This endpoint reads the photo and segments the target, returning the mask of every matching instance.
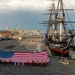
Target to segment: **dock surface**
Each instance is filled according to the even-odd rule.
[[[30,66],[24,65],[25,66],[19,65],[14,65],[6,64],[8,65],[2,64],[0,64],[0,75],[75,75],[75,61],[71,61],[68,65],[61,64],[60,61],[59,63],[57,58],[49,57],[50,59],[50,61],[48,65],[46,66],[36,66],[28,65]],[[35,41],[34,43],[33,41],[31,45],[31,40],[29,43],[27,40],[20,41],[14,40],[6,40],[4,41],[0,41],[0,50],[7,51],[16,51],[14,52],[20,51],[18,52],[22,51],[21,52],[25,51],[28,52],[26,51],[30,52],[28,51],[33,52],[35,50],[36,46]]]

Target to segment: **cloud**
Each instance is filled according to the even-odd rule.
[[[47,6],[48,7],[49,4],[50,3],[45,0],[1,0],[0,3],[0,10],[3,11],[7,11],[11,10],[9,11],[14,10],[24,10],[35,11],[36,10],[37,11],[46,10]]]
[[[48,8],[49,8],[51,1],[50,2],[46,0],[0,0],[0,10],[1,12],[5,12],[9,11],[7,12],[11,11],[22,10],[28,11],[26,10],[31,11],[43,11],[47,9]],[[64,5],[68,5],[66,6],[70,7],[70,3],[69,2],[71,1],[67,0],[63,2],[66,4]],[[74,0],[71,0],[72,4],[74,4]],[[68,2],[67,3],[67,1],[68,1]]]

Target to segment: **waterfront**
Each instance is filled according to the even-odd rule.
[[[28,65],[30,66],[24,65],[25,66],[19,65],[21,66],[15,65],[17,66],[8,64],[5,65],[3,64],[0,64],[0,74],[3,75],[26,75],[24,74],[29,75],[59,75],[57,74],[62,75],[75,75],[75,64],[74,66],[75,62],[75,61],[72,61],[67,65],[62,64],[58,62],[58,58],[49,57],[50,61],[48,65],[46,66],[39,66],[41,65],[38,66],[34,65],[36,66],[32,65]],[[33,43],[27,41],[27,38],[25,41],[25,39],[21,41],[15,40],[8,40],[0,41],[0,50],[7,51],[14,51],[17,52],[15,51],[23,52],[21,51],[25,52],[23,51],[29,52],[33,52],[35,50],[36,46],[35,40],[34,42],[31,42]],[[9,46],[14,46],[10,48]],[[31,39],[32,41],[32,38]],[[44,45],[43,46],[44,48]]]

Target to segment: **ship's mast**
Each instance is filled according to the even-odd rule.
[[[51,10],[50,19],[49,18],[50,24],[48,24],[52,27],[50,29],[51,35],[53,35],[52,39],[54,39],[54,35],[55,23],[55,5],[54,0],[52,0]]]
[[[63,22],[65,18],[64,17],[64,12],[63,5],[63,1],[61,0],[58,1],[57,14],[60,16],[57,17],[59,24],[59,40],[62,41],[63,28]],[[50,30],[52,37],[53,35],[52,39],[54,40],[55,29],[55,25],[57,25],[55,22],[56,18],[55,17],[56,10],[55,12],[55,5],[54,0],[52,0],[51,12],[49,22],[50,20],[50,26],[51,26]],[[58,14],[58,12],[59,12],[59,13]]]
[[[52,29],[54,33],[55,23],[54,25],[55,17],[55,7],[54,0],[53,0],[52,7],[52,19],[53,23],[52,24]]]
[[[60,6],[59,10],[60,18],[59,17],[60,28],[59,33],[60,31],[60,38],[59,36],[60,40],[61,42],[62,40],[62,34],[63,30],[62,29],[63,23],[62,22],[64,18],[63,15],[63,10],[64,12],[63,5],[63,1],[61,0],[59,0],[59,8]]]

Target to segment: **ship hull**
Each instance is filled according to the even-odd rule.
[[[55,56],[59,56],[68,57],[69,53],[69,50],[65,50],[65,51],[60,49],[52,48],[50,48],[51,54]]]

